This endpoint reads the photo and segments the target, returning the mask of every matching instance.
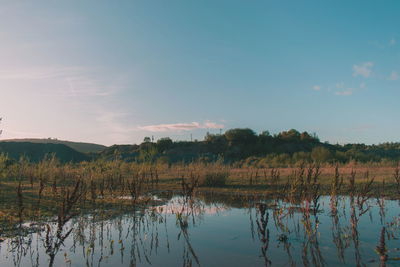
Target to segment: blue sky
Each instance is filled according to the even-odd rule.
[[[3,118],[1,138],[44,137],[95,142],[110,145],[116,143],[140,143],[144,136],[164,137],[169,136],[176,140],[202,139],[207,131],[218,133],[221,128],[249,127],[258,132],[268,130],[273,133],[293,128],[303,131],[316,132],[323,141],[346,143],[350,142],[377,143],[388,141],[399,141],[400,57],[400,1],[194,1],[144,1],[0,1],[0,114]]]

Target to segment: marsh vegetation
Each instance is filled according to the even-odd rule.
[[[398,237],[399,214],[397,198],[400,192],[400,165],[351,165],[311,163],[305,162],[289,168],[269,168],[245,167],[239,168],[217,162],[211,163],[198,162],[186,164],[138,163],[119,160],[106,161],[102,160],[78,163],[61,163],[54,157],[48,157],[36,164],[22,158],[16,163],[3,154],[0,158],[0,241],[2,266],[71,266],[76,265],[105,266],[117,263],[124,266],[147,265],[200,265],[209,266],[217,263],[229,265],[251,262],[259,266],[276,264],[296,266],[316,266],[347,264],[351,266],[396,264],[399,254],[394,240]],[[225,228],[233,230],[222,237],[217,232]],[[241,244],[246,244],[245,252],[232,257],[234,251],[244,249]],[[208,250],[211,244],[219,244],[214,252]],[[175,255],[182,255],[178,263]],[[227,261],[227,254],[233,258]]]

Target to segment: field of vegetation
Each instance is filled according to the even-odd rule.
[[[284,168],[235,167],[216,162],[215,163],[161,164],[127,162],[120,160],[105,161],[101,160],[89,162],[62,164],[54,157],[48,157],[38,163],[32,163],[22,158],[16,163],[3,154],[0,158],[0,189],[1,221],[2,225],[36,219],[42,216],[58,216],[61,222],[68,220],[77,209],[90,209],[98,205],[122,206],[141,205],[151,201],[151,195],[160,192],[179,192],[185,195],[191,195],[197,192],[215,192],[245,195],[259,195],[270,198],[282,198],[301,199],[306,196],[316,200],[322,195],[341,195],[358,194],[362,197],[371,197],[376,196],[394,198],[400,197],[400,170],[398,164],[330,164],[306,163]]]

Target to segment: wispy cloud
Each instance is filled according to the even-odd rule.
[[[336,83],[336,88],[340,89],[344,88],[344,82],[338,82],[340,83]]]
[[[110,145],[120,143],[130,143],[134,142],[135,138],[135,133],[139,132],[139,130],[132,122],[132,114],[116,107],[113,109],[110,107],[106,107],[99,105],[92,105],[88,113],[90,117],[93,121],[93,125],[89,132],[92,130],[96,129],[91,135],[89,140],[94,139],[92,140],[100,139],[103,144]]]
[[[369,44],[379,49],[386,49],[397,44],[397,40],[393,37],[388,41],[387,40],[383,41],[370,41]]]
[[[120,93],[125,90],[130,81],[127,75],[109,72],[101,67],[59,66],[29,66],[9,68],[0,65],[0,86],[8,89],[34,98],[24,100],[40,103],[32,114],[44,114],[42,120],[47,119],[55,123],[53,112],[62,112],[56,116],[63,119],[63,124],[71,124],[74,129],[70,136],[77,136],[102,143],[113,144],[113,143],[132,142],[138,129],[132,122],[132,115],[127,108],[116,104]],[[35,137],[34,130],[35,126],[26,129],[33,132],[11,132],[5,126],[5,134],[1,137]],[[58,133],[50,122],[44,131],[53,133],[54,137],[66,136],[65,131]],[[11,91],[5,95],[12,95]],[[65,137],[69,139],[78,137]],[[17,126],[13,126],[16,131]],[[38,133],[43,132],[38,129]]]
[[[321,90],[321,86],[317,85],[314,85],[312,89],[316,91],[320,91]]]
[[[335,92],[335,95],[342,96],[348,96],[353,95],[355,91],[366,88],[367,84],[365,82],[361,82],[358,87],[356,86],[352,87],[344,86],[346,85],[342,82],[336,84],[336,88],[339,89],[339,90]]]
[[[208,121],[203,124],[204,127],[202,128],[215,129],[220,129],[225,128],[225,125],[216,123],[214,122],[213,122]]]
[[[101,81],[94,79],[89,76],[79,75],[81,76],[71,76],[65,77],[66,82],[67,81],[69,89],[69,96],[74,96],[74,97],[78,96],[101,97],[105,97],[113,95],[119,90],[123,88],[118,86],[113,85],[109,85]]]
[[[335,92],[336,95],[341,96],[349,96],[353,94],[354,90],[353,88],[348,88],[345,90]]]
[[[198,129],[221,129],[225,127],[223,124],[219,124],[214,122],[207,121],[203,123],[196,122],[186,123],[165,124],[161,124],[144,126],[139,126],[138,128],[142,130],[153,132],[166,132],[170,131],[171,132],[188,131]]]
[[[373,62],[365,62],[358,65],[353,65],[353,77],[362,76],[366,78],[370,77],[370,76],[372,73],[372,67],[374,66]]]
[[[399,79],[399,75],[396,71],[392,71],[388,79],[394,81]]]
[[[81,67],[60,67],[55,66],[53,67],[36,67],[16,69],[6,69],[0,70],[0,80],[38,80],[47,79],[60,78],[72,76],[75,76],[82,73],[85,69]]]
[[[45,67],[35,67],[16,69],[0,69],[0,81],[8,80],[27,81],[50,81],[54,83],[56,81],[60,84],[65,84],[65,87],[62,87],[61,91],[67,96],[71,96],[75,97],[80,96],[101,96],[105,97],[113,94],[121,88],[114,85],[112,86],[101,80],[93,78],[94,74],[96,70],[78,66],[49,66]]]

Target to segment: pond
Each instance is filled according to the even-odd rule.
[[[288,202],[258,198],[223,196],[202,196],[190,198],[175,195],[167,197],[158,196],[156,203],[149,207],[109,217],[106,210],[93,211],[92,213],[73,218],[60,228],[56,220],[43,224],[25,223],[20,234],[4,239],[0,244],[0,266],[326,266],[400,266],[400,244],[398,239],[400,235],[399,202],[394,200],[376,199],[363,199],[341,196],[333,198],[326,196],[319,199],[317,204],[309,201]]]

